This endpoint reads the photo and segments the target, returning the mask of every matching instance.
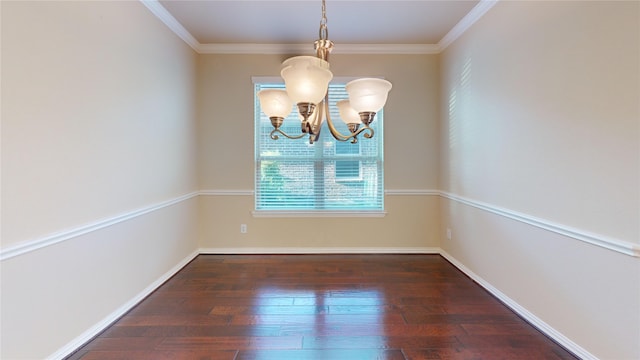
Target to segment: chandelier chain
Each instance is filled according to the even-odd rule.
[[[317,57],[320,61],[310,56],[299,56],[285,60],[281,73],[287,87],[286,90],[263,89],[258,94],[261,106],[269,117],[274,128],[270,135],[273,140],[279,139],[279,134],[290,139],[296,139],[308,134],[311,145],[319,139],[321,128],[325,119],[332,136],[338,141],[350,141],[357,144],[357,136],[361,134],[368,139],[373,137],[374,132],[370,125],[377,111],[384,106],[391,83],[385,80],[373,78],[366,78],[354,80],[344,86],[349,94],[349,100],[340,101],[336,104],[349,130],[349,135],[343,135],[333,124],[329,107],[329,95],[328,86],[333,75],[329,69],[329,55],[334,46],[332,41],[328,39],[326,8],[326,0],[322,0],[322,16],[320,22],[319,39],[314,42]],[[302,118],[300,135],[292,136],[285,133],[280,128],[293,103],[298,107],[298,113]],[[312,84],[316,87],[310,90],[308,84]],[[293,85],[293,91],[289,87],[289,80]],[[319,98],[324,90],[324,99]],[[295,86],[304,82],[305,86]],[[358,100],[358,108],[353,104]],[[351,85],[354,91],[348,91]],[[290,101],[292,96],[297,101]]]
[[[328,38],[327,18],[326,15],[326,5],[325,0],[322,0],[322,17],[320,23],[319,36],[321,40],[327,40]]]

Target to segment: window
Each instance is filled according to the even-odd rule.
[[[354,160],[336,160],[335,165],[335,172],[336,181],[361,181],[361,172],[360,161]]]
[[[361,173],[361,162],[358,160],[351,160],[355,156],[360,155],[360,142],[356,143],[335,141],[335,148],[336,160],[335,164],[336,168],[335,171],[336,181],[358,181],[362,180]],[[343,156],[350,160],[338,160]]]
[[[330,212],[352,211],[357,212],[383,212],[384,189],[383,184],[383,114],[380,110],[371,126],[375,132],[373,139],[367,139],[361,134],[356,144],[336,141],[324,124],[319,140],[313,144],[309,144],[308,136],[294,140],[282,136],[277,140],[273,140],[268,136],[273,129],[270,120],[262,112],[256,95],[255,98],[255,159],[256,169],[255,192],[255,209],[259,212],[297,211]],[[329,88],[331,107],[331,117],[336,127],[343,135],[350,132],[340,118],[334,102],[348,97],[343,84],[331,84]],[[281,128],[286,133],[292,135],[300,134],[300,122],[296,111],[287,118]],[[256,83],[255,93],[266,88],[285,88],[282,84]]]

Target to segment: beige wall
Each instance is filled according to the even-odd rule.
[[[640,243],[640,114],[638,104],[640,97],[640,4],[635,2],[515,2],[500,2],[442,54],[442,154],[441,185],[443,190],[493,209],[541,220],[546,224],[631,244]],[[442,248],[485,280],[591,354],[604,359],[640,359],[640,258],[611,251],[451,200],[443,199],[443,229],[452,228],[452,241],[443,240]]]
[[[253,195],[241,196],[205,196],[201,198],[202,210],[202,248],[319,248],[326,247],[371,249],[376,248],[415,248],[438,247],[438,222],[437,197],[426,195],[387,195],[385,201],[388,214],[383,218],[331,218],[327,219],[299,218],[281,219],[252,217]],[[335,55],[330,59],[334,77],[369,76],[383,76],[394,84],[385,111],[385,188],[393,190],[428,190],[437,188],[438,148],[438,61],[435,55]],[[279,76],[280,63],[289,56],[269,55],[201,55],[199,61],[198,116],[200,123],[200,186],[202,190],[218,191],[239,190],[248,192],[254,189],[253,89],[252,76]],[[242,223],[248,224],[248,234],[240,234],[239,228]]]
[[[310,218],[306,217],[292,218],[254,218],[251,213],[254,205],[253,196],[225,196],[204,196],[200,198],[201,206],[201,247],[208,252],[316,252],[363,251],[414,252],[436,251],[439,246],[438,238],[439,218],[438,198],[434,196],[420,195],[387,196],[385,207],[388,214],[382,218],[339,218]],[[247,224],[248,231],[245,235],[240,233],[240,223]]]
[[[1,307],[2,346],[0,359],[28,359],[61,358],[76,349],[133,306],[182,265],[193,257],[196,250],[198,205],[195,198],[126,221],[15,257],[1,261],[2,299]]]
[[[195,54],[138,2],[57,2],[41,3],[3,2],[2,35],[2,163],[3,211],[2,244],[7,246],[181,195],[196,189],[193,136],[196,124],[187,122],[193,117],[195,62]]]
[[[638,63],[638,2],[565,2],[504,2],[493,8],[469,31],[443,54],[443,72],[445,84],[442,90],[443,110],[446,120],[443,130],[443,155],[442,188],[447,191],[574,227],[640,244],[640,153],[638,145],[639,123],[638,101],[640,70]]]
[[[437,188],[438,138],[437,124],[439,115],[438,92],[438,60],[436,55],[331,55],[331,69],[335,77],[383,76],[393,84],[385,110],[385,184],[387,189],[433,189]],[[198,116],[200,123],[200,189],[231,190],[250,190],[254,188],[253,91],[252,76],[279,77],[280,62],[292,55],[201,55],[199,59]]]
[[[106,225],[104,221],[134,214],[130,220],[107,226],[37,250],[29,251],[2,261],[2,358],[43,358],[52,354],[125,304],[197,249],[197,199],[192,199],[145,214],[133,213],[196,191],[195,53],[168,29],[139,2],[2,2],[2,148],[2,250],[21,248],[25,244],[39,244],[57,234],[85,228],[87,224]]]
[[[387,215],[382,218],[253,218],[253,76],[276,76],[284,55],[197,55],[138,2],[0,2],[2,16],[2,155],[2,252],[97,224],[131,215],[129,220],[91,230],[70,239],[2,260],[2,358],[41,358],[57,352],[118,311],[201,248],[207,251],[299,250],[423,250],[438,247],[574,344],[589,354],[605,359],[640,358],[640,263],[638,259],[487,211],[487,207],[630,244],[640,244],[639,39],[638,2],[500,2],[441,55],[332,55],[331,63],[335,76],[384,76],[394,84],[385,111],[385,178]],[[155,206],[199,190],[205,194],[162,207]],[[450,198],[458,197],[483,205],[478,208]],[[449,198],[435,197],[433,189],[444,190]],[[240,234],[241,223],[248,224],[248,234]],[[452,240],[446,240],[445,228],[452,228]]]

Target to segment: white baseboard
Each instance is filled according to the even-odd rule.
[[[574,354],[585,360],[597,360],[598,358],[584,349],[542,320],[530,312],[525,308],[507,296],[464,265],[445,251],[440,248],[440,255],[481,286],[524,319],[543,333]]]
[[[385,196],[438,196],[469,206],[533,226],[571,238],[623,254],[635,257],[640,257],[640,244],[589,231],[558,223],[509,209],[503,208],[493,204],[483,202],[445,191],[432,189],[385,189]],[[199,191],[199,195],[206,196],[225,196],[229,195],[240,196],[253,196],[254,190],[219,190],[211,189]],[[483,0],[486,6],[491,6],[492,0]],[[306,216],[317,217],[321,215],[310,213]],[[290,217],[291,213],[284,212],[283,216]],[[278,214],[272,212],[268,217],[274,217]],[[254,212],[254,215],[264,215],[259,212]],[[296,217],[305,216],[296,213]],[[377,215],[381,217],[385,214],[381,213]]]
[[[597,360],[598,358],[572,341],[503,293],[469,269],[456,259],[441,248],[433,247],[377,248],[339,248],[201,248],[189,255],[134,297],[95,325],[48,357],[48,359],[62,359],[71,354],[108,327],[173,276],[192,260],[200,254],[436,254],[440,255],[473,280],[528,322],[558,343],[579,357],[586,360]]]
[[[199,251],[195,251],[186,257],[142,291],[113,312],[90,328],[67,344],[51,355],[46,359],[63,359],[71,354],[103,331],[109,326],[116,321],[173,276],[197,256],[199,255]]]
[[[242,247],[238,248],[200,248],[200,254],[440,254],[440,248],[434,247],[372,247],[322,247],[318,248],[296,247]]]

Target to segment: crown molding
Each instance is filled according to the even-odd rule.
[[[312,44],[200,44],[196,47],[196,51],[201,54],[307,54],[311,55],[314,53]],[[432,44],[341,44],[333,49],[332,54],[436,54],[440,52],[439,46]]]
[[[196,50],[199,54],[307,54],[311,55],[313,52],[313,45],[307,44],[275,44],[239,43],[231,43],[227,44],[221,43],[212,43],[208,44],[199,44]]]
[[[480,0],[480,2],[464,17],[437,43],[437,45],[441,52],[445,49],[465,32],[500,0]]]
[[[138,0],[143,4],[171,30],[199,54],[314,54],[312,44],[267,44],[231,43],[227,44],[217,43],[201,44],[188,32],[184,26],[163,7],[158,0]],[[340,44],[334,48],[333,54],[437,54],[441,52],[459,37],[500,0],[480,0],[480,2],[436,44]]]
[[[439,46],[435,44],[339,44],[334,47],[333,53],[336,54],[436,54],[440,52]]]
[[[160,20],[171,30],[186,43],[193,49],[198,53],[198,48],[200,44],[182,25],[178,20],[174,17],[160,4],[158,0],[139,0],[144,5]]]

